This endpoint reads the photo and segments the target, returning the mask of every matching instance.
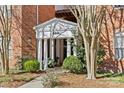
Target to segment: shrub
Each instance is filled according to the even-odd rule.
[[[81,61],[83,65],[83,70],[86,71],[86,62],[85,49],[83,45],[81,46],[77,46],[77,56]],[[103,60],[105,59],[103,59],[105,55],[105,51],[101,44],[100,45],[100,46],[97,52],[97,64],[98,68],[97,66],[98,69],[100,65],[101,66],[102,63],[103,65]],[[101,72],[101,71],[100,70],[100,72]]]
[[[46,76],[41,79],[43,86],[43,87],[48,88],[53,88],[57,86],[58,85],[57,80],[57,78],[55,74],[53,73],[48,73]]]
[[[105,51],[101,45],[97,53],[97,73],[100,73],[98,74],[102,73],[106,73],[105,69],[104,71],[102,65],[103,64],[105,53],[106,55]]]
[[[18,59],[15,65],[15,69],[18,70],[23,70],[24,69],[23,66],[25,62],[29,60],[33,60],[34,58],[33,57],[29,55],[30,56],[22,56],[24,57],[17,56],[16,58]]]
[[[24,70],[28,71],[29,72],[34,72],[38,70],[39,70],[40,64],[37,60],[28,60],[26,61],[25,61],[23,66]]]
[[[100,47],[100,48],[97,53],[97,64],[100,65],[103,63],[103,59],[105,55],[106,54],[104,49],[102,48],[104,47]]]
[[[83,65],[83,69],[86,73],[86,62],[85,49],[83,46],[77,46],[77,55],[78,59],[80,59]]]
[[[52,68],[55,67],[56,63],[53,59],[49,58],[48,61],[48,67]]]
[[[62,68],[69,70],[70,70],[70,72],[75,73],[79,74],[77,73],[82,73],[83,71],[83,65],[81,61],[82,60],[80,60],[75,56],[70,56],[66,58],[65,58]]]

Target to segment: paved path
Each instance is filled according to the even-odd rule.
[[[43,88],[43,86],[41,80],[46,74],[47,73],[52,72],[57,73],[61,73],[66,72],[60,68],[51,68],[53,69],[48,69],[45,74],[42,74],[42,75],[27,83],[17,88]]]

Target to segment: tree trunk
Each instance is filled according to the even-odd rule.
[[[87,79],[90,79],[91,75],[91,70],[90,65],[91,67],[90,56],[89,52],[90,50],[90,46],[88,42],[85,42],[85,49],[86,59],[87,65],[86,63],[87,67]]]
[[[9,74],[9,62],[8,57],[6,57],[6,61],[5,64],[6,62],[5,69],[5,74]]]
[[[8,45],[4,43],[3,52],[4,50],[3,54],[2,67],[2,74],[4,75],[9,73],[9,46]]]
[[[83,36],[84,44],[86,57],[86,61],[87,71],[87,79],[90,79],[91,77],[91,68],[90,55],[90,45],[89,41],[91,40],[88,40],[84,32],[83,34],[82,32]]]
[[[90,58],[91,56],[91,79],[96,79],[96,69],[97,55],[97,48],[98,44],[97,39],[94,39],[97,37],[93,37],[92,40],[90,52],[91,52]]]
[[[8,63],[10,63],[6,60],[8,60],[5,54],[4,55],[4,60],[2,60],[1,69],[2,67],[2,73],[3,75],[8,74],[8,70],[9,72],[8,67],[9,69]]]
[[[1,55],[1,62],[2,60],[1,65],[1,71],[4,76],[5,67],[5,63],[3,59],[5,58],[3,57],[5,56]]]
[[[96,55],[96,51],[97,52],[95,48],[91,47],[91,71],[92,75],[91,73],[91,79],[96,79],[96,64],[95,66],[96,62],[96,57],[95,59]]]
[[[85,46],[87,47],[85,50],[86,55],[86,59],[87,65],[86,63],[87,67],[87,79],[90,79],[91,75],[91,69],[90,64],[91,66],[90,57],[90,53],[89,55],[90,51],[89,53],[90,49],[89,43],[86,42]]]

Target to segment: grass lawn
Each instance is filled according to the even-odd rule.
[[[107,78],[106,79],[111,81],[116,82],[124,83],[124,74],[114,74],[110,73],[107,73],[103,74],[98,74],[99,77]]]
[[[86,75],[84,74],[78,74],[66,73],[62,73],[64,74],[59,74],[57,75],[58,79],[58,87],[65,88],[124,88],[124,75],[120,74],[109,74],[111,73],[104,74],[100,74],[96,75],[99,77],[95,80],[88,80],[86,79]]]
[[[4,75],[4,76],[0,74],[0,87],[4,87],[15,88],[20,86],[26,83],[27,82],[28,82],[41,75],[41,72],[33,73],[28,73],[20,71],[12,70],[14,71],[10,71],[12,72],[8,75]]]

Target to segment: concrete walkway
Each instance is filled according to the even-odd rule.
[[[61,68],[51,68],[47,70],[45,74],[42,74],[42,75],[27,83],[17,88],[43,88],[43,86],[41,80],[46,74],[47,73],[52,72],[57,74],[58,73],[64,73],[66,71],[61,69]]]

